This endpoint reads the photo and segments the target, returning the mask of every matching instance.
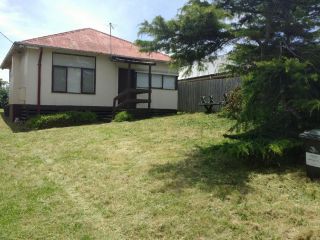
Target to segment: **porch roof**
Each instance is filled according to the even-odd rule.
[[[150,65],[152,66],[156,65],[156,62],[141,60],[140,59],[128,58],[113,56],[112,57],[112,61],[117,62],[132,64],[145,65]]]

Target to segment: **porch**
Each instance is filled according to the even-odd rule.
[[[135,59],[112,56],[112,61],[118,63],[127,64],[127,68],[119,68],[118,77],[118,94],[113,100],[113,118],[115,114],[119,109],[136,109],[138,104],[147,104],[147,110],[151,110],[151,104],[152,98],[151,100],[152,86],[152,66],[155,66],[157,64],[154,62],[144,61]],[[148,67],[148,84],[147,88],[137,88],[137,75],[136,71],[132,67],[132,65],[142,65]],[[145,96],[141,98],[137,98],[138,95]]]

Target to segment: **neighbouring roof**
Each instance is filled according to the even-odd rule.
[[[186,69],[182,69],[180,72],[179,76],[179,80],[192,79],[205,76],[212,75],[222,74],[224,71],[224,66],[230,62],[227,59],[227,55],[221,55],[223,56],[218,56],[217,59],[211,62],[204,63],[204,68],[201,72],[198,68],[198,66],[197,64],[193,65],[190,74],[186,75],[184,75],[184,73]]]
[[[12,57],[11,56],[10,52],[14,52],[13,51],[14,46],[22,46],[20,45],[35,47],[44,47],[58,49],[63,49],[91,53],[110,55],[129,58],[146,60],[150,61],[166,62],[170,61],[170,56],[157,52],[148,53],[144,53],[139,51],[139,47],[130,42],[107,34],[94,29],[88,28],[83,28],[85,29],[80,29],[46,36],[30,39],[14,43],[13,47],[12,47],[1,65],[1,68],[4,68],[6,64],[5,63],[9,61],[8,57]],[[110,46],[110,40],[111,42],[111,49]]]

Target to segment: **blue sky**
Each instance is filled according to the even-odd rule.
[[[174,17],[179,9],[187,0],[85,0],[74,0],[70,1],[62,0],[0,0],[0,31],[7,35],[13,41],[17,41],[81,28],[88,27],[94,28],[101,31],[109,32],[108,23],[112,22],[115,27],[113,31],[113,35],[132,41],[137,40],[138,25],[145,20],[152,20],[155,16],[160,15],[168,19]],[[2,61],[12,44],[2,36],[0,34],[0,61]],[[0,70],[0,77],[8,81],[8,72],[5,70]]]

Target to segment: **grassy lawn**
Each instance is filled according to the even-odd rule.
[[[127,123],[115,123],[25,132],[12,131],[0,117],[0,239],[176,239],[299,239],[320,238],[320,190],[319,183],[311,182],[305,177],[303,166],[283,169],[257,169],[244,162],[228,158],[213,151],[211,147],[224,141],[222,136],[233,123],[216,115],[187,114]]]

